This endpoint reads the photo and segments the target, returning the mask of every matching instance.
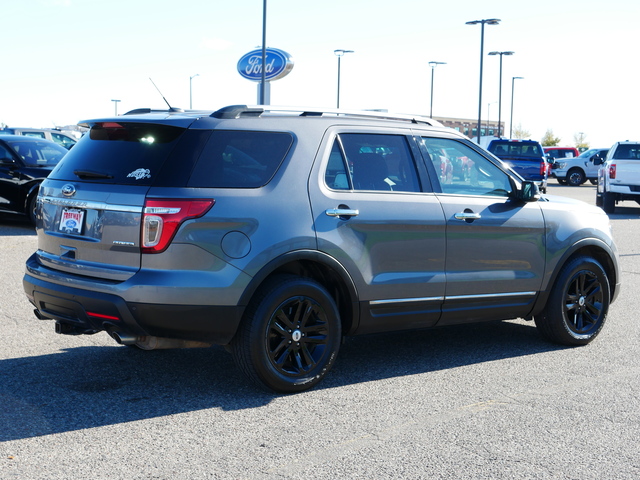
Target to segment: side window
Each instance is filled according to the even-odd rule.
[[[365,134],[347,133],[339,136],[334,143],[325,175],[325,181],[330,188],[339,189],[349,189],[367,191],[383,191],[420,192],[420,186],[414,160],[405,137],[401,135]]]
[[[497,166],[471,148],[455,140],[436,138],[422,137],[421,141],[435,170],[442,192],[454,194],[475,195],[508,196],[511,192],[512,186],[508,175]]]
[[[188,182],[188,187],[231,188],[257,188],[261,187],[269,182],[282,163],[293,143],[293,138],[290,133],[259,131],[236,131],[214,130],[195,167]]]

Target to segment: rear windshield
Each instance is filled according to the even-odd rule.
[[[97,124],[71,149],[65,158],[50,175],[51,178],[73,181],[79,179],[104,183],[123,184],[151,185],[165,161],[186,129],[172,126],[153,124],[118,122]]]
[[[537,158],[543,157],[543,152],[541,147],[538,143],[510,142],[492,142],[489,148],[490,152],[499,157],[504,156],[513,156]]]
[[[235,188],[258,188],[269,182],[286,156],[293,142],[292,134],[281,132],[253,131],[235,131],[215,130],[212,134],[195,167],[188,182],[188,187]]]
[[[634,160],[636,159],[640,159],[640,144],[621,144],[616,148],[615,153],[613,158],[618,159],[630,159]]]

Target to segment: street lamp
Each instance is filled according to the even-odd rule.
[[[338,67],[337,90],[337,108],[340,108],[340,84],[341,62],[341,57],[348,53],[353,53],[355,52],[351,50],[338,49],[334,50],[334,54],[338,57]]]
[[[509,56],[515,53],[512,51],[501,51],[503,52],[496,51],[492,51],[487,55],[499,55],[500,57],[499,83],[499,98],[498,103],[499,107],[498,134],[499,138],[501,135],[501,102],[502,80],[502,58],[504,54]]]
[[[430,107],[430,118],[434,118],[432,116],[433,98],[434,78],[434,72],[437,65],[445,65],[446,63],[447,62],[431,61],[428,63],[432,70],[431,77],[431,86]]]
[[[266,37],[267,15],[267,0],[263,0],[263,14],[262,37],[261,60],[261,72],[260,95],[259,93],[260,100],[259,105],[265,105],[266,103],[266,47]]]
[[[496,25],[500,23],[500,19],[484,19],[480,20],[469,21],[465,23],[468,25],[472,25],[481,24],[481,37],[480,60],[480,70],[479,93],[478,121],[477,128],[477,138],[478,144],[480,144],[481,128],[482,95],[483,62],[484,52],[484,28],[485,24],[492,25]]]
[[[196,75],[190,76],[190,104],[189,108],[192,109],[192,79],[200,75],[198,74],[194,74]]]
[[[110,101],[114,102],[115,110],[115,116],[119,115],[117,113],[117,106],[118,102],[122,101],[117,99],[113,99]]]
[[[510,129],[510,134],[509,138],[512,138],[513,116],[513,112],[514,96],[514,83],[516,79],[524,79],[524,77],[512,77],[512,89],[511,104],[511,108]]]

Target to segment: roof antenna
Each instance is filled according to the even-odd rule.
[[[166,99],[163,95],[162,93],[150,77],[149,78],[149,79],[154,86],[162,97],[165,102],[169,108],[169,111],[172,112],[182,112],[183,110],[179,108],[173,108]]]

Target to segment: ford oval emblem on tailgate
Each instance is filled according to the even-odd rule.
[[[72,184],[66,184],[62,187],[61,191],[64,196],[69,197],[73,196],[76,192],[76,187]]]

